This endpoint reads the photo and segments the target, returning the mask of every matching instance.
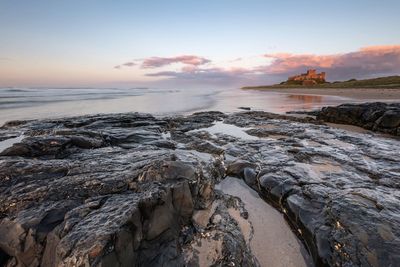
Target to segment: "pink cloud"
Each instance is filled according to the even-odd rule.
[[[197,66],[203,65],[208,63],[212,61],[210,60],[205,58],[192,55],[182,55],[184,56],[170,57],[153,57],[145,59],[142,63],[142,68],[156,68],[168,65],[175,63],[181,63],[186,65]]]
[[[382,45],[380,46],[372,46],[361,48],[360,51],[365,52],[378,52],[376,53],[388,52],[395,51],[399,49],[400,45]]]
[[[367,77],[373,75],[391,75],[400,73],[400,45],[391,45],[387,46],[377,46],[365,47],[355,52],[327,55],[301,54],[278,53],[274,54],[266,54],[265,57],[272,59],[272,64],[259,67],[259,70],[269,74],[288,74],[303,71],[308,68],[315,68],[326,71],[329,77],[340,79],[351,77]]]
[[[286,72],[292,69],[296,69],[300,67],[308,66],[313,67],[321,67],[328,68],[332,66],[335,60],[335,56],[324,56],[308,54],[301,55],[278,53],[280,54],[269,54],[265,55],[265,57],[274,59],[273,60],[272,64],[266,67],[266,71],[270,73],[279,73]]]
[[[274,83],[286,80],[288,76],[304,72],[309,68],[315,68],[319,71],[323,71],[327,72],[328,80],[344,80],[352,78],[364,78],[380,76],[398,75],[400,72],[400,45],[395,45],[391,46],[380,46],[366,47],[354,52],[339,54],[324,55],[280,53],[263,55],[273,61],[268,65],[245,68],[238,67],[232,68],[202,68],[195,64],[187,64],[179,71],[168,71],[149,73],[146,76],[159,77],[183,81],[203,82],[208,83],[212,82],[229,83],[236,82],[234,83],[244,85],[253,84],[251,85]]]
[[[173,82],[177,84],[184,83],[227,85],[235,85],[239,86],[250,85],[270,84],[280,82],[286,80],[288,76],[304,72],[309,68],[315,68],[319,71],[325,71],[329,81],[344,80],[354,78],[358,79],[382,76],[396,75],[400,75],[400,45],[391,45],[389,46],[373,46],[361,48],[357,51],[339,54],[318,55],[314,54],[301,54],[281,53],[267,54],[262,57],[271,59],[270,64],[250,67],[241,67],[241,59],[236,58],[237,66],[232,68],[214,67],[210,64],[210,60],[205,58],[191,55],[186,55],[174,57],[153,57],[141,60],[134,61],[135,64],[145,69],[154,69],[176,63],[184,64],[180,70],[159,71],[149,72],[144,75],[154,77],[163,77],[157,82]],[[129,62],[114,67],[119,68],[126,66]]]
[[[194,65],[186,65],[182,67],[182,72],[194,72],[198,70],[198,67]]]

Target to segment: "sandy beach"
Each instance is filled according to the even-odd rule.
[[[259,89],[245,89],[248,90],[252,90],[265,91],[285,93],[292,94],[301,94],[308,95],[306,94],[319,95],[334,96],[350,98],[362,100],[387,100],[385,101],[394,100],[392,101],[400,100],[400,89],[372,89],[368,88],[364,89],[356,88],[358,89],[326,88],[265,88]]]

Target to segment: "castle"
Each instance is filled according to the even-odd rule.
[[[325,77],[326,77],[326,73],[324,72],[318,73],[317,74],[315,69],[309,69],[306,73],[294,76],[288,78],[287,83],[297,83],[299,84],[308,86],[309,85],[313,85],[326,82]]]

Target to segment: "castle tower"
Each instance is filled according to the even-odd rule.
[[[316,70],[314,69],[310,69],[308,70],[306,75],[311,78],[314,78],[316,75]]]

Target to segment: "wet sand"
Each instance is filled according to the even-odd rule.
[[[330,123],[325,123],[329,126],[333,128],[346,130],[349,131],[359,133],[368,134],[366,133],[373,134],[378,134],[373,132],[358,126],[344,124]]]
[[[221,183],[217,185],[217,189],[221,190],[227,194],[239,197],[243,202],[249,214],[249,220],[252,224],[254,232],[253,236],[250,241],[250,246],[254,255],[255,255],[261,266],[288,267],[293,267],[312,266],[311,260],[305,249],[287,224],[282,215],[275,209],[260,198],[257,193],[245,184],[243,180],[231,177],[227,177]]]
[[[325,123],[329,126],[333,128],[345,130],[351,132],[366,134],[368,134],[381,137],[393,139],[400,139],[400,137],[394,136],[389,134],[378,132],[374,132],[357,126],[344,124],[329,123]]]
[[[273,92],[277,92],[291,94],[317,95],[334,96],[350,98],[360,100],[393,101],[400,101],[400,89],[376,89],[368,88],[364,89],[360,88],[344,88],[346,89],[338,88],[263,88],[261,89],[248,89],[251,90],[266,91]]]

